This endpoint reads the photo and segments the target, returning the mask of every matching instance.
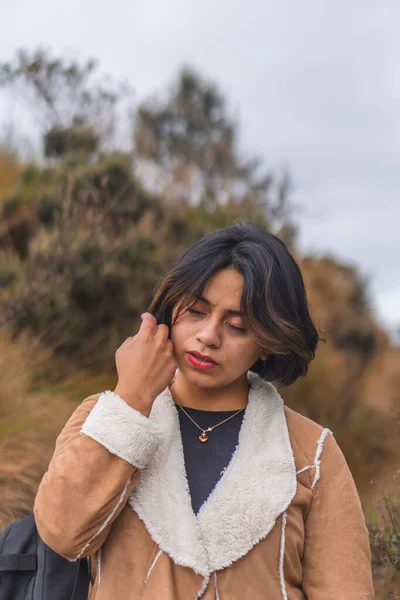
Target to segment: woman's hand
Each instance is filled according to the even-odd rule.
[[[173,378],[177,366],[174,356],[172,342],[168,339],[169,329],[165,324],[157,325],[155,317],[149,313],[143,313],[142,318],[142,323],[138,333],[134,336],[126,339],[116,352],[116,365],[118,376],[118,382],[114,392],[131,406],[146,416],[149,416],[154,400],[169,384]]]

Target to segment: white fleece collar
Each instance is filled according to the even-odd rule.
[[[197,515],[193,513],[185,468],[178,413],[168,388],[154,402],[150,419],[162,433],[162,441],[142,473],[141,479],[130,496],[129,503],[144,523],[153,539],[178,564],[189,567],[205,577],[216,570],[222,569],[243,556],[271,531],[278,516],[287,509],[296,492],[296,469],[285,416],[283,402],[275,387],[254,374],[249,374],[250,391],[248,405],[245,412],[239,436],[239,443],[228,467]]]

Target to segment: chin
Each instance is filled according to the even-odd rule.
[[[220,374],[205,371],[205,372],[193,370],[185,366],[182,370],[179,366],[182,377],[189,383],[200,388],[209,389],[221,388],[229,385],[233,383],[238,378],[234,379],[230,378],[228,381]]]
[[[204,372],[196,372],[189,369],[180,370],[183,377],[190,383],[197,386],[202,387],[215,387],[218,378],[214,375],[210,373]]]

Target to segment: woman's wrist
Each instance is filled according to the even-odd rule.
[[[132,408],[136,410],[145,416],[145,417],[149,417],[154,399],[148,396],[146,397],[132,390],[129,390],[118,384],[113,391]]]

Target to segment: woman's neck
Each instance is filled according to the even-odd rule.
[[[218,411],[223,411],[238,410],[247,406],[249,386],[246,379],[242,378],[224,387],[218,388],[202,388],[192,384],[185,379],[179,370],[170,388],[173,399],[179,404],[187,407],[201,410]]]

